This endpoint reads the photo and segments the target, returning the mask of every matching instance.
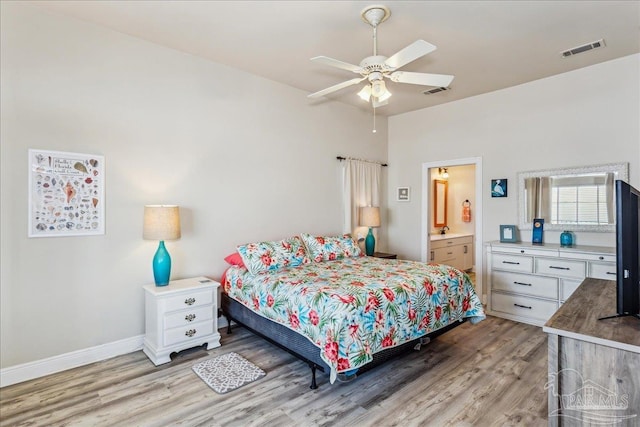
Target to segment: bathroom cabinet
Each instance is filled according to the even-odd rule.
[[[448,235],[437,235],[431,236],[430,243],[430,252],[428,258],[429,262],[450,265],[463,271],[469,270],[473,268],[473,235],[460,235],[454,234]]]

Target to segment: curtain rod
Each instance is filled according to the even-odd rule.
[[[387,163],[383,163],[379,162],[356,158],[351,157],[347,157],[337,156],[336,159],[340,160],[338,161],[349,160],[356,160],[364,162],[369,163],[379,164],[384,167],[387,167],[388,165]]]

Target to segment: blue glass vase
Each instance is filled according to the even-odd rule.
[[[370,227],[369,226],[369,230],[365,240],[365,252],[367,256],[371,256],[374,254],[375,246],[375,238],[372,232],[372,228]]]
[[[560,238],[560,243],[562,247],[571,247],[573,244],[573,234],[569,231],[565,231],[561,233]]]
[[[171,263],[171,259],[169,254],[165,247],[164,241],[160,241],[158,248],[153,259],[153,272],[156,286],[165,286],[169,284],[170,279]]]

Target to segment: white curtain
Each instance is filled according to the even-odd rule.
[[[359,226],[359,208],[366,206],[379,206],[380,196],[381,164],[368,162],[352,159],[343,160],[343,207],[344,211],[343,228],[343,233],[349,233],[357,238],[359,234],[363,236],[366,234],[367,229]]]

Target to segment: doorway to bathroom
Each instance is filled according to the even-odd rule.
[[[453,258],[441,261],[465,270],[470,265],[475,275],[475,285],[477,293],[482,296],[484,302],[483,277],[482,200],[482,159],[478,157],[422,163],[422,203],[421,222],[422,226],[421,241],[421,258],[423,262],[440,262],[439,254],[448,255]],[[461,244],[458,252],[454,250],[438,251],[444,239],[451,245]],[[466,253],[472,247],[472,256]]]

